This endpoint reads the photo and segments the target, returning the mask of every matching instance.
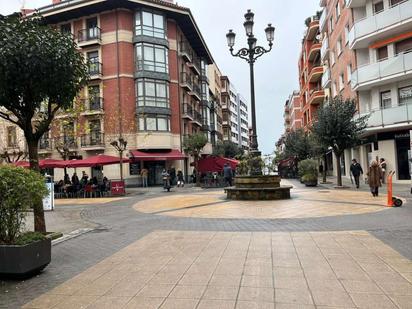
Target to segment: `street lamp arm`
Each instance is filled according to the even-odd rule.
[[[254,62],[260,57],[266,53],[269,53],[272,49],[273,44],[270,44],[269,47],[269,49],[265,49],[264,47],[260,46],[256,46],[253,50],[253,62]]]
[[[241,58],[249,62],[250,60],[250,53],[249,49],[245,48],[240,49],[239,51],[235,53],[233,52],[233,48],[231,48],[230,51],[232,56]]]

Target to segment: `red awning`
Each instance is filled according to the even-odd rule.
[[[114,164],[118,164],[120,163],[120,159],[121,158],[112,156],[104,155],[97,155],[81,160],[76,160],[64,161],[62,164],[66,167],[70,168],[85,167],[91,167],[109,165]],[[123,158],[123,163],[125,163],[129,162],[129,159],[125,158],[124,160]]]
[[[187,157],[178,150],[171,150],[164,152],[145,152],[136,150],[130,152],[131,156],[131,160],[136,161],[168,161],[183,160]]]
[[[39,165],[41,169],[52,168],[63,168],[64,166],[64,162],[66,162],[62,160],[48,159],[44,159],[39,161]],[[13,164],[16,166],[27,168],[31,167],[28,161],[19,161]]]
[[[212,172],[222,172],[223,168],[226,163],[230,165],[233,171],[234,170],[236,169],[238,164],[239,164],[239,161],[232,159],[222,157],[214,156],[209,156],[209,157],[201,159],[198,161],[199,172],[203,173]]]

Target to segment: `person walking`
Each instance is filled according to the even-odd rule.
[[[360,183],[360,177],[361,173],[363,176],[363,170],[361,166],[357,161],[356,159],[353,159],[350,167],[350,171],[353,176],[355,180],[356,188],[359,189]]]
[[[181,170],[180,169],[177,173],[177,187],[184,187],[184,176]]]
[[[380,159],[380,163],[379,165],[382,171],[382,184],[386,183],[385,182],[386,174],[387,164],[384,158],[382,158]]]
[[[232,169],[228,163],[225,163],[224,165],[223,172],[226,183],[227,184],[231,187],[232,185],[233,172]]]
[[[381,185],[382,174],[382,170],[377,161],[372,161],[371,166],[370,166],[367,174],[368,176],[368,181],[372,195],[376,198],[379,194],[379,188]]]
[[[163,186],[164,190],[167,190],[169,192],[171,187],[170,182],[170,173],[165,169],[164,168],[162,172]]]
[[[170,170],[169,174],[170,172],[170,178],[171,184],[173,187],[176,183],[176,169],[173,167],[172,166]]]
[[[148,170],[145,168],[143,168],[140,173],[142,180],[142,187],[148,187]]]

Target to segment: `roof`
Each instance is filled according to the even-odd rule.
[[[67,20],[74,19],[100,12],[111,10],[118,8],[135,9],[141,7],[145,7],[160,10],[164,12],[168,18],[174,19],[182,30],[190,44],[199,56],[205,59],[210,65],[214,62],[212,56],[189,8],[183,7],[176,4],[160,0],[65,0],[57,3],[38,8],[37,12],[45,18],[47,22],[52,24],[61,22]]]

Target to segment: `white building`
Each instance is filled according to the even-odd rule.
[[[396,181],[410,180],[409,162],[410,154],[410,131],[412,127],[412,0],[385,0],[381,1],[365,0],[347,0],[347,7],[353,10],[353,26],[348,34],[350,48],[355,51],[357,62],[357,69],[351,73],[351,88],[358,93],[359,111],[361,115],[370,115],[363,145],[345,152],[345,169],[348,176],[351,158],[357,158],[365,168],[371,161],[380,158],[386,158],[388,169],[396,172]]]

